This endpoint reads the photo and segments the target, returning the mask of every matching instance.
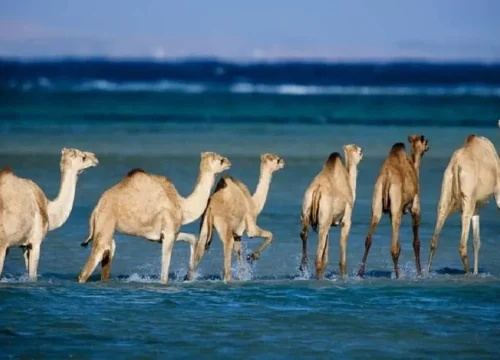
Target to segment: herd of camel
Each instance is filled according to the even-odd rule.
[[[161,283],[167,283],[172,249],[175,241],[184,241],[190,244],[189,270],[186,279],[192,280],[194,272],[211,243],[214,227],[223,243],[224,260],[223,281],[231,281],[231,259],[233,251],[238,261],[242,263],[241,237],[245,233],[250,237],[264,238],[263,244],[246,258],[251,262],[257,259],[272,240],[274,234],[257,226],[257,217],[264,207],[273,173],[283,168],[285,163],[281,157],[268,153],[262,154],[259,181],[253,196],[242,182],[230,176],[223,176],[212,191],[216,175],[232,167],[229,159],[213,152],[202,152],[199,175],[193,192],[187,197],[182,197],[167,177],[148,173],[141,169],[133,169],[118,183],[103,193],[89,219],[89,236],[81,245],[86,246],[92,241],[93,247],[87,262],[77,278],[80,283],[85,282],[101,262],[101,280],[108,280],[116,246],[114,236],[115,231],[144,238],[162,244]],[[73,204],[78,176],[86,169],[98,165],[98,159],[92,152],[63,148],[61,160],[61,183],[59,193],[54,200],[48,200],[40,188],[33,181],[16,176],[10,168],[0,170],[0,277],[9,248],[22,247],[26,268],[30,278],[36,279],[41,245],[48,231],[62,226],[69,217]],[[500,159],[493,144],[487,138],[471,134],[465,140],[464,144],[454,152],[444,173],[435,226],[426,271],[429,272],[442,227],[450,213],[460,211],[462,215],[462,229],[459,250],[465,272],[469,274],[467,246],[471,220],[473,229],[474,274],[478,274],[478,255],[480,247],[479,222],[479,210],[493,195],[500,211]],[[346,274],[346,250],[356,192],[357,168],[363,157],[362,149],[358,145],[350,144],[343,147],[345,165],[338,151],[330,154],[322,169],[311,182],[304,195],[301,218],[302,259],[299,270],[308,271],[307,242],[309,226],[318,233],[318,245],[315,260],[316,278],[323,278],[328,261],[330,226],[340,226],[340,273],[343,278]],[[400,275],[398,261],[401,249],[399,231],[403,214],[410,212],[412,218],[413,244],[417,273],[421,275],[419,229],[421,212],[420,207],[419,169],[422,157],[429,149],[429,141],[422,135],[412,135],[408,137],[410,154],[406,152],[405,143],[399,142],[393,145],[378,174],[373,192],[371,222],[365,244],[365,250],[358,276],[363,277],[373,235],[383,213],[389,214],[392,224],[392,240],[391,251],[396,279]],[[195,221],[201,217],[199,236],[180,232],[181,226]]]

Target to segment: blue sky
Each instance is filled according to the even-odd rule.
[[[283,0],[253,0],[249,1],[225,0],[198,1],[188,0],[177,1],[159,0],[86,0],[82,1],[48,0],[0,0],[0,56],[28,57],[55,56],[78,56],[141,57],[172,58],[190,56],[214,56],[232,59],[266,59],[291,58],[296,59],[357,60],[412,58],[443,60],[465,60],[500,61],[500,1],[494,0],[318,0],[313,1]]]

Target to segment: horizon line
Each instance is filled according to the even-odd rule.
[[[222,56],[194,55],[171,57],[164,57],[160,58],[152,56],[120,56],[98,55],[87,56],[77,55],[59,55],[23,56],[8,56],[0,55],[0,61],[5,62],[48,62],[79,61],[83,62],[88,61],[135,62],[168,63],[195,62],[213,62],[231,64],[243,64],[247,63],[251,64],[280,63],[301,63],[305,64],[309,63],[320,64],[393,64],[402,63],[453,64],[500,65],[500,59],[488,59],[490,60],[475,58],[447,59],[428,57],[376,57],[370,58],[366,57],[338,58],[314,57],[261,57],[257,58],[251,57],[226,57]]]

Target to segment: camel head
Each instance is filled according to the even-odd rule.
[[[279,170],[283,168],[285,164],[284,160],[279,156],[275,154],[271,153],[265,153],[261,154],[261,163],[262,167],[272,172]]]
[[[361,161],[363,157],[363,153],[362,148],[354,144],[349,144],[343,146],[345,157],[351,164],[356,165]]]
[[[94,153],[89,152],[81,151],[77,149],[69,148],[63,148],[60,166],[61,166],[61,171],[72,169],[77,171],[78,174],[82,173],[85,169],[90,167],[94,167],[98,164],[98,160]]]
[[[214,152],[201,152],[201,161],[200,168],[204,171],[216,174],[220,173],[225,170],[229,169],[231,167],[231,163],[229,159]]]
[[[427,138],[425,138],[425,136],[416,134],[418,135],[412,135],[408,136],[408,140],[411,146],[411,150],[413,154],[420,154],[422,157],[429,149],[429,142]]]

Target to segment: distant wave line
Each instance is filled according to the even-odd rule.
[[[47,78],[41,77],[33,81],[19,81],[11,80],[3,87],[7,90],[24,91],[54,91],[87,92],[97,91],[110,92],[165,92],[196,93],[225,92],[237,94],[257,94],[307,96],[348,95],[369,96],[467,96],[490,97],[500,97],[500,86],[472,85],[432,86],[410,85],[405,86],[381,85],[369,85],[365,86],[353,85],[306,85],[290,83],[278,84],[264,84],[245,82],[238,82],[230,84],[220,84],[185,82],[180,82],[168,80],[150,81],[144,82],[136,81],[116,82],[103,79],[95,79],[78,82],[54,82]]]
[[[0,114],[0,134],[40,132],[46,131],[51,132],[78,132],[90,130],[94,131],[100,127],[107,128],[121,124],[141,124],[140,128],[124,126],[119,126],[115,130],[121,132],[152,132],[171,131],[167,128],[161,129],[161,124],[202,124],[206,125],[221,124],[288,124],[321,125],[377,126],[388,126],[411,127],[417,126],[434,127],[452,127],[497,128],[496,123],[487,118],[469,118],[465,117],[449,119],[423,118],[408,118],[402,117],[392,118],[358,117],[308,116],[256,116],[212,115],[208,116],[167,114],[157,115],[136,113],[132,114],[121,114],[112,111],[105,113],[67,114],[52,114],[49,122],[44,114],[24,114],[21,119],[13,113],[6,113]],[[88,128],[88,124],[92,124],[92,128]]]

